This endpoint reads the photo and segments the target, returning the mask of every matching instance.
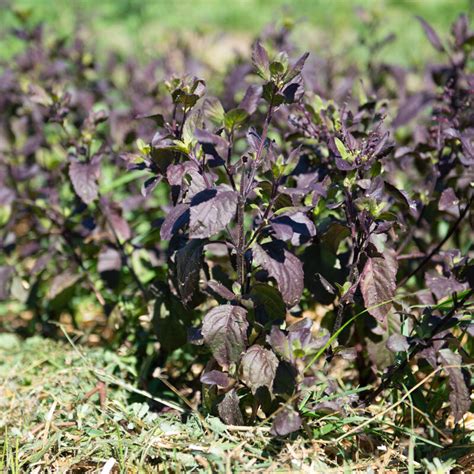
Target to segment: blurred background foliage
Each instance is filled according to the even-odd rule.
[[[134,53],[138,59],[147,59],[157,54],[172,41],[188,40],[190,34],[194,39],[214,37],[210,51],[215,61],[228,54],[229,48],[241,51],[249,46],[253,38],[270,22],[294,22],[293,34],[295,43],[312,51],[323,50],[335,54],[348,54],[357,59],[364,60],[364,50],[357,40],[363,35],[369,35],[368,40],[374,40],[373,35],[382,38],[391,33],[396,35],[395,40],[385,46],[380,53],[385,61],[415,66],[421,61],[434,54],[414,17],[421,14],[436,29],[446,32],[452,22],[461,11],[473,14],[474,0],[238,0],[231,2],[220,0],[21,0],[0,0],[0,33],[3,37],[0,52],[0,58],[10,58],[21,46],[13,39],[4,40],[9,27],[15,24],[15,11],[23,15],[30,15],[32,20],[45,22],[54,33],[68,36],[79,30],[88,40],[89,44],[96,44],[99,52],[112,49],[123,54]],[[219,35],[219,42],[215,41],[215,35]]]

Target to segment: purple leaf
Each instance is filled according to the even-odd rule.
[[[220,297],[225,299],[229,301],[232,301],[236,299],[236,295],[230,290],[222,284],[214,280],[211,280],[207,282],[207,284],[208,288],[213,292],[220,296]]]
[[[243,417],[239,405],[239,398],[235,389],[232,389],[224,395],[223,400],[218,404],[217,408],[220,418],[226,423],[230,425],[235,425],[239,426],[244,425]]]
[[[149,178],[143,183],[141,191],[141,194],[145,197],[149,196],[160,182],[161,182],[162,178],[162,176],[154,176],[150,178]]]
[[[205,342],[209,347],[214,357],[223,368],[227,368],[232,363],[236,363],[247,346],[247,331],[248,327],[247,312],[244,308],[238,306],[226,305],[222,305],[214,308],[207,313],[203,320],[202,333]]]
[[[360,286],[365,305],[369,313],[383,323],[387,314],[392,306],[391,301],[395,295],[396,285],[396,275],[398,267],[398,263],[396,257],[393,252],[388,251],[383,255],[372,257],[368,257],[361,275]]]
[[[267,271],[270,276],[276,280],[279,289],[287,306],[291,307],[298,303],[301,297],[303,290],[304,281],[303,267],[301,262],[295,255],[288,251],[282,242],[272,242],[261,246],[256,243],[252,249],[253,258],[255,263]]]
[[[176,275],[178,286],[178,292],[184,304],[188,303],[199,286],[199,275],[202,265],[202,258],[204,242],[199,239],[192,239],[184,247],[177,251],[175,256],[176,266]]]
[[[444,52],[444,48],[438,35],[434,29],[421,17],[420,16],[416,16],[417,20],[419,21],[423,28],[428,39],[435,49],[440,52]]]
[[[50,300],[54,299],[67,289],[73,286],[80,278],[80,273],[73,273],[70,271],[65,271],[55,276],[48,290],[47,297]]]
[[[272,425],[270,433],[274,436],[285,436],[300,429],[302,424],[302,419],[298,412],[291,408],[285,408],[276,416],[274,421]]]
[[[228,146],[228,141],[224,138],[220,136],[205,130],[198,128],[194,130],[194,135],[198,141],[202,144],[211,144],[219,148],[226,150]]]
[[[342,398],[334,400],[328,400],[320,402],[314,405],[313,410],[316,412],[320,412],[328,414],[342,412],[346,401]]]
[[[205,190],[195,195],[191,201],[189,233],[192,238],[208,238],[225,229],[235,216],[238,199],[238,193],[234,191],[229,191]]]
[[[409,343],[406,337],[400,334],[392,334],[388,339],[386,345],[387,347],[390,351],[395,353],[400,352],[406,352],[409,348]]]
[[[425,276],[425,281],[427,286],[432,292],[438,300],[439,300],[454,293],[462,291],[468,288],[468,284],[457,281],[453,276],[447,277],[434,273],[427,273]]]
[[[289,340],[286,334],[276,326],[272,326],[269,337],[267,335],[267,341],[275,352],[282,358],[290,362],[294,360],[292,348]]]
[[[459,200],[454,192],[453,188],[446,188],[442,193],[439,200],[438,207],[440,211],[455,212],[458,210]]]
[[[259,387],[267,387],[271,394],[274,380],[279,361],[276,356],[272,351],[265,349],[259,345],[253,345],[246,351],[241,360],[241,376],[242,380],[251,390],[254,395]]]
[[[302,72],[302,70],[307,59],[310,53],[306,52],[298,59],[291,69],[290,69],[285,77],[285,82],[289,82]]]
[[[119,252],[112,248],[106,248],[99,253],[98,262],[98,266],[97,268],[100,273],[112,271],[118,271],[121,269],[122,263],[121,257]]]
[[[316,229],[313,222],[309,219],[305,213],[300,211],[296,212],[293,211],[281,214],[271,219],[271,225],[276,238],[280,240],[289,241],[295,246],[300,245],[310,240],[316,233]]]
[[[451,390],[449,397],[451,405],[451,411],[454,417],[454,422],[458,423],[466,412],[469,411],[471,404],[470,395],[470,391],[466,383],[461,367],[463,363],[462,358],[459,354],[456,354],[449,349],[440,349],[438,357],[439,361],[445,368],[449,377],[449,383]]]
[[[430,93],[424,92],[418,92],[407,98],[399,107],[398,112],[392,124],[393,128],[397,128],[408,123],[424,108],[432,101],[433,97]]]
[[[72,161],[69,167],[69,174],[74,190],[86,205],[92,204],[91,203],[98,198],[98,180],[100,173],[100,157],[96,155],[89,163],[82,163],[76,160]]]
[[[220,371],[216,370],[213,370],[208,372],[204,372],[201,376],[200,381],[205,384],[210,385],[216,385],[220,387],[224,388],[228,387],[231,381],[228,375]]]
[[[452,32],[454,36],[457,48],[463,45],[467,38],[469,33],[469,21],[467,15],[463,13],[457,19],[452,26]]]
[[[182,203],[177,205],[168,212],[163,223],[161,227],[160,233],[162,240],[168,240],[180,229],[189,222],[189,205]]]
[[[127,222],[122,215],[122,210],[118,204],[111,202],[105,202],[105,200],[101,200],[104,206],[104,210],[107,216],[107,222],[116,234],[122,239],[126,241],[130,239],[132,235],[131,229]]]
[[[254,46],[252,53],[252,61],[257,71],[257,74],[264,79],[269,79],[270,77],[269,62],[269,58],[267,52],[261,44],[261,43],[257,41]]]
[[[262,141],[260,136],[256,130],[252,128],[249,128],[246,135],[247,141],[251,150],[252,151],[257,152],[259,149]]]
[[[247,89],[245,94],[242,100],[239,105],[239,108],[243,109],[250,115],[254,113],[257,108],[258,102],[262,95],[262,86],[256,85],[250,85]]]

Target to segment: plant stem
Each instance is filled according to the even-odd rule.
[[[434,255],[437,254],[442,247],[450,238],[454,233],[466,215],[470,208],[474,198],[471,198],[459,216],[450,229],[447,234],[429,254],[418,264],[416,268],[405,277],[401,281],[397,286],[400,287],[404,285],[409,279],[417,273],[428,263],[429,263]]]
[[[442,317],[434,327],[429,338],[415,343],[410,353],[403,361],[396,365],[390,367],[384,377],[380,385],[363,399],[361,403],[362,406],[367,406],[375,400],[378,395],[388,388],[397,375],[403,372],[406,368],[411,360],[420,352],[427,347],[433,342],[433,338],[443,330],[445,325],[474,293],[472,289],[466,293],[463,298],[455,303],[450,311],[443,317]]]

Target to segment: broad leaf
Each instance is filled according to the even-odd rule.
[[[249,297],[254,303],[255,319],[262,324],[266,324],[268,322],[283,322],[286,314],[286,309],[285,304],[280,293],[276,288],[264,283],[255,283],[252,287]]]
[[[276,416],[274,421],[272,425],[270,433],[274,436],[285,436],[300,429],[302,422],[301,416],[294,409],[290,408],[285,408]]]
[[[96,156],[88,163],[82,163],[78,161],[72,161],[69,167],[69,174],[74,190],[84,203],[88,205],[97,199],[99,189],[98,184],[98,180],[100,173],[100,156]]]
[[[189,222],[189,205],[181,203],[177,205],[168,212],[162,224],[160,232],[161,238],[164,240],[168,240],[180,229]]]
[[[252,251],[254,262],[259,265],[268,272],[269,276],[275,279],[286,304],[291,307],[298,303],[301,297],[303,290],[304,278],[302,262],[295,255],[290,252],[282,242],[273,242],[263,245],[255,244]]]
[[[203,320],[202,333],[205,342],[209,347],[214,357],[223,368],[227,368],[232,363],[236,363],[247,346],[247,328],[248,330],[247,311],[243,308],[238,306],[228,305],[222,305],[214,308],[207,313]]]
[[[224,395],[223,400],[219,403],[217,407],[220,418],[226,423],[230,425],[244,425],[243,417],[239,405],[239,398],[235,389],[232,389]]]
[[[396,285],[396,276],[398,265],[395,254],[387,250],[384,256],[380,255],[372,257],[368,257],[361,275],[360,286],[365,305],[369,313],[383,323],[392,306],[391,301],[395,295]]]
[[[250,115],[256,111],[259,99],[261,98],[262,92],[262,87],[257,85],[250,85],[247,90],[242,100],[239,105],[239,109],[243,109]]]
[[[208,372],[204,372],[201,376],[200,381],[205,384],[210,385],[216,385],[225,388],[230,384],[231,380],[228,375],[220,371],[216,370],[212,370]]]
[[[119,271],[122,265],[122,261],[120,253],[116,250],[112,248],[106,248],[99,253],[97,270],[101,273],[115,271]]]
[[[66,290],[70,288],[80,279],[81,275],[77,273],[73,273],[72,271],[67,270],[62,272],[55,276],[48,290],[47,297],[48,299],[53,300]]]
[[[294,245],[297,246],[309,241],[316,233],[316,229],[313,222],[309,219],[305,213],[300,211],[283,213],[276,216],[271,219],[271,226],[276,238],[280,240],[289,241]]]
[[[192,239],[184,247],[177,251],[175,256],[176,268],[176,275],[179,295],[185,304],[191,299],[194,293],[198,289],[199,283],[199,275],[202,264],[202,258],[204,242],[199,239]]]
[[[396,353],[399,352],[405,352],[409,349],[410,345],[406,337],[400,334],[391,334],[386,343],[387,348],[392,352]]]
[[[234,217],[236,212],[238,197],[238,193],[234,191],[229,191],[205,190],[195,195],[191,201],[189,233],[192,238],[199,238],[204,239],[213,236],[226,228],[226,227]]]
[[[241,377],[243,382],[255,393],[259,387],[267,387],[271,394],[274,380],[279,361],[276,356],[272,351],[265,349],[259,345],[252,345],[245,353],[242,357],[241,364]]]
[[[456,354],[449,349],[440,349],[438,358],[441,364],[445,367],[449,377],[449,383],[451,390],[449,397],[451,407],[451,411],[454,417],[454,422],[458,423],[467,411],[469,411],[471,405],[470,392],[465,380],[461,367],[463,363],[462,358],[459,354]]]
[[[226,129],[231,130],[240,125],[247,119],[248,115],[247,111],[242,108],[236,108],[232,109],[225,113],[224,122]]]

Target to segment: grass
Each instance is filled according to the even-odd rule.
[[[336,54],[352,49],[361,27],[361,21],[357,13],[357,7],[361,7],[378,19],[382,34],[394,32],[398,39],[383,50],[383,60],[404,64],[414,64],[426,55],[434,55],[414,15],[421,15],[442,33],[447,34],[450,25],[460,12],[472,12],[474,3],[470,0],[360,0],[356,2],[345,0],[238,0],[231,2],[223,2],[219,0],[106,0],[99,2],[92,0],[58,0],[54,2],[43,0],[6,0],[14,9],[29,10],[33,19],[54,27],[56,34],[68,36],[79,27],[91,44],[95,44],[101,49],[114,49],[136,57],[156,57],[162,44],[173,38],[179,38],[191,32],[200,32],[206,36],[225,35],[237,38],[238,42],[246,44],[270,22],[280,21],[288,14],[299,23],[294,34],[296,43],[316,54],[320,48],[326,51],[330,49]],[[0,56],[9,57],[20,45],[8,40],[0,50]],[[3,9],[0,13],[3,24],[12,24],[12,14]],[[221,37],[217,43],[225,43]]]
[[[269,422],[264,420],[256,427],[227,427],[214,417],[205,418],[171,393],[162,394],[163,398],[157,398],[138,390],[126,382],[134,376],[134,359],[128,356],[97,348],[78,348],[73,344],[34,337],[23,341],[11,334],[0,334],[0,472],[99,472],[113,465],[111,472],[283,472],[298,470],[304,472],[365,472],[369,467],[380,472],[427,470],[442,472],[452,466],[468,452],[474,441],[474,435],[464,433],[459,447],[460,436],[419,416],[410,403],[410,391],[396,402],[385,400],[371,410],[349,409],[349,402],[344,413],[316,412],[312,409],[314,401],[329,402],[334,396],[323,394],[324,383],[316,385],[300,403],[307,420],[304,432],[287,439],[273,439],[269,433]],[[101,406],[98,392],[88,396],[99,382],[107,385],[107,397]],[[349,401],[354,391],[347,389],[342,395]],[[159,412],[154,409],[164,403],[171,407]]]

